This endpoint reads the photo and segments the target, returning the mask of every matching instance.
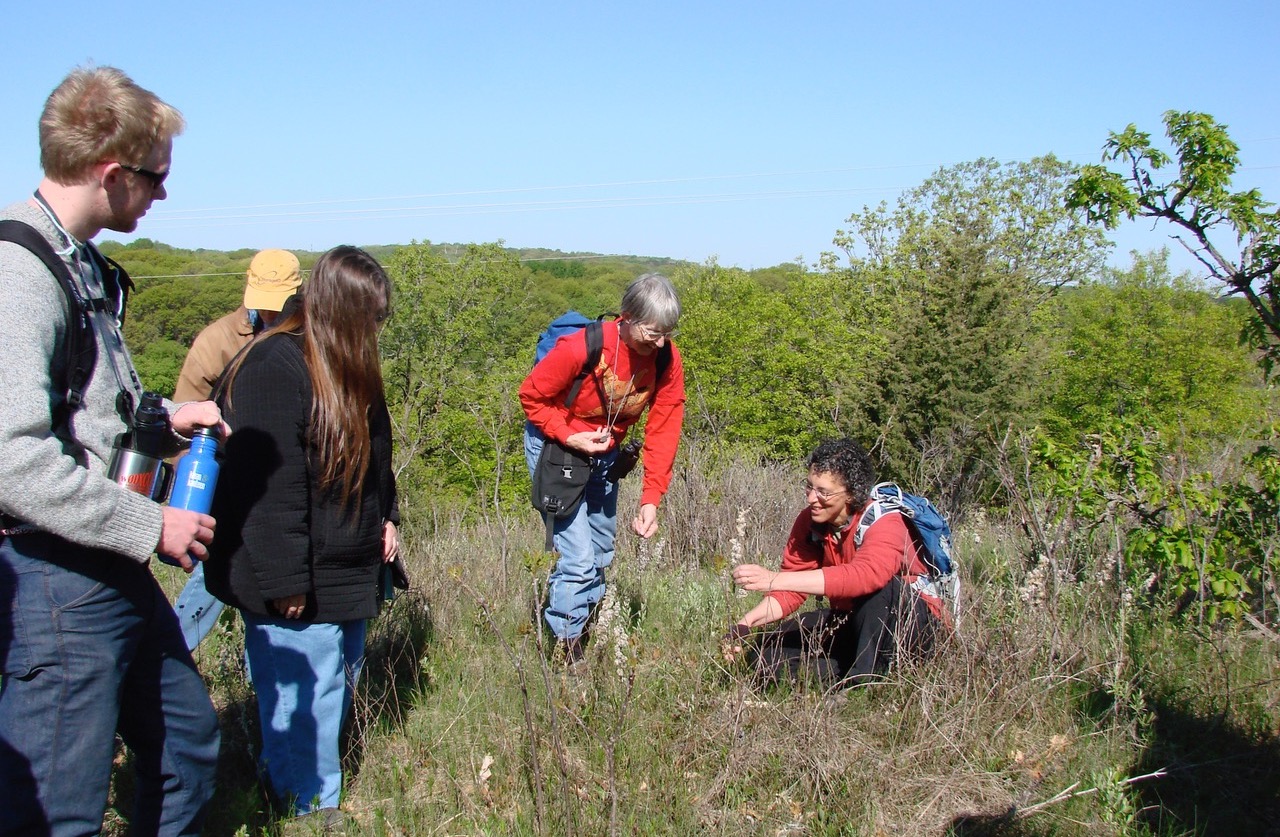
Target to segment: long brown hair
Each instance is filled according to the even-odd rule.
[[[369,428],[372,409],[383,402],[384,394],[377,343],[378,328],[389,313],[392,285],[382,266],[370,255],[357,247],[342,245],[327,252],[318,260],[302,293],[301,304],[256,339],[261,340],[282,334],[302,334],[304,356],[313,390],[309,440],[316,451],[320,471],[317,479],[322,488],[338,487],[345,503],[359,502],[363,492],[363,480],[373,454]],[[227,371],[226,391],[230,394],[233,379],[248,352],[242,352]]]

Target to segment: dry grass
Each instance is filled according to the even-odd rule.
[[[1258,820],[1224,818],[1219,808],[1247,789],[1255,809],[1276,814],[1280,757],[1275,750],[1280,697],[1276,644],[1257,633],[1195,634],[1119,607],[1119,592],[1094,580],[1048,579],[1038,591],[1021,535],[1003,520],[973,514],[958,534],[967,582],[962,630],[932,659],[902,665],[883,682],[834,696],[802,684],[763,690],[720,659],[716,641],[731,619],[755,601],[736,597],[725,579],[732,559],[774,561],[799,502],[793,487],[799,473],[739,464],[718,470],[694,453],[668,498],[660,543],[620,537],[606,616],[595,628],[584,675],[568,676],[535,621],[547,567],[536,517],[521,507],[513,517],[471,523],[442,511],[434,515],[435,532],[409,537],[409,564],[416,587],[373,624],[362,694],[351,730],[347,796],[351,834],[938,834],[1246,834]],[[210,834],[293,832],[269,816],[252,773],[255,723],[232,625],[201,650],[199,661],[223,714],[226,764]],[[1207,725],[1251,757],[1196,774],[1187,745]],[[632,509],[637,485],[627,484],[620,508]],[[1126,782],[1165,767],[1167,777]],[[1223,758],[1202,750],[1194,758]]]

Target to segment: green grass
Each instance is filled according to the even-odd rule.
[[[351,728],[345,801],[352,834],[1050,835],[1120,834],[1199,835],[1262,833],[1280,818],[1280,671],[1275,640],[1253,629],[1204,630],[1121,606],[1119,592],[1095,581],[1054,580],[1036,594],[1028,591],[1026,546],[1008,521],[975,517],[957,532],[967,582],[962,630],[931,660],[904,665],[880,684],[856,689],[840,701],[805,685],[760,690],[745,671],[720,659],[717,637],[755,598],[738,598],[726,583],[729,555],[775,563],[792,511],[778,503],[738,516],[761,497],[787,497],[790,475],[739,466],[697,518],[671,514],[655,544],[624,533],[610,577],[609,612],[595,625],[584,676],[568,676],[534,619],[546,579],[540,527],[531,511],[481,524],[439,512],[437,534],[405,533],[413,587],[370,626],[369,660]],[[237,622],[227,617],[197,656],[223,720],[223,770],[207,835],[305,833],[305,825],[274,820],[253,774],[257,714],[242,672]],[[632,508],[635,485],[626,485],[621,508]],[[124,833],[123,810],[108,831]],[[1164,769],[1163,777],[1129,781]]]

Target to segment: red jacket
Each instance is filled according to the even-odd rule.
[[[561,338],[527,376],[518,393],[526,416],[543,434],[563,444],[573,433],[597,430],[612,419],[611,430],[616,448],[648,407],[649,415],[645,431],[641,504],[658,504],[669,486],[683,420],[685,396],[682,360],[676,345],[671,344],[671,362],[660,379],[655,382],[657,351],[646,357],[630,350],[620,339],[616,320],[603,322],[603,348],[594,375],[586,377],[571,409],[563,406],[567,391],[587,360],[585,329]],[[601,390],[608,404],[602,404]]]
[[[823,526],[813,526],[807,507],[798,515],[784,548],[781,570],[785,572],[821,569],[824,575],[825,593],[833,610],[850,611],[854,599],[880,591],[896,574],[908,585],[927,572],[900,514],[886,514],[866,529],[861,547],[855,549],[854,534],[865,507],[852,515],[848,525],[838,530]],[[807,598],[807,594],[787,591],[774,591],[768,594],[778,602],[785,617],[796,611]],[[936,617],[942,618],[942,602],[933,596],[921,595],[926,604]]]

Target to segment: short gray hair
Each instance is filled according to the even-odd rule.
[[[650,325],[660,331],[671,331],[677,326],[681,310],[677,294],[670,280],[664,275],[657,273],[645,273],[631,282],[624,292],[621,303],[621,315],[629,321]]]

